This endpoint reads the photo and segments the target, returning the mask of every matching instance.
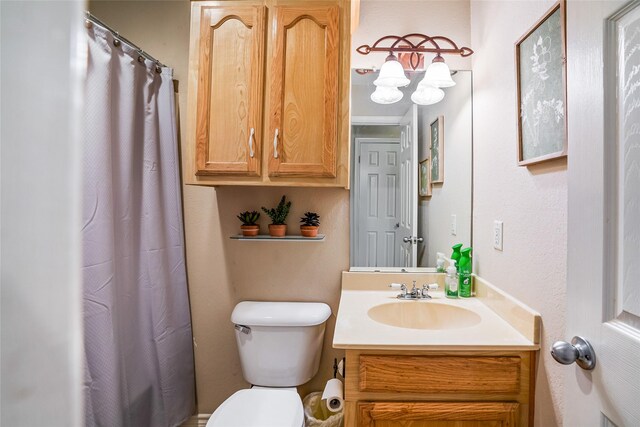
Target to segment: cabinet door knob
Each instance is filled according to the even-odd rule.
[[[274,158],[277,159],[278,157],[277,145],[278,141],[279,130],[277,127],[275,130],[273,143],[274,149]]]
[[[252,158],[254,157],[253,142],[255,132],[255,128],[251,128],[248,142],[250,151],[250,157]]]

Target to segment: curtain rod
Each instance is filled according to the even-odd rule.
[[[137,50],[137,53],[147,59],[152,61],[162,68],[167,66],[163,64],[157,59],[126,38],[122,36],[115,30],[103,22],[94,15],[89,12],[90,11],[85,11],[86,18],[87,20],[100,26],[112,33],[113,37],[118,40],[125,43],[131,47]],[[159,72],[161,71],[155,70]]]

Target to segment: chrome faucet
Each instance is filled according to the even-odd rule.
[[[397,295],[397,299],[410,300],[430,299],[432,298],[428,293],[429,290],[438,290],[438,284],[423,285],[422,289],[416,288],[416,281],[413,281],[413,285],[411,291],[408,291],[405,284],[401,284],[393,283],[388,286],[391,288],[396,289],[400,289],[401,293]]]

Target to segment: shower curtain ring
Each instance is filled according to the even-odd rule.
[[[115,38],[116,36],[114,35],[113,45],[116,47],[119,47],[121,45],[121,41],[119,39]]]

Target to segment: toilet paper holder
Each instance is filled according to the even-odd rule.
[[[340,374],[344,379],[345,377],[345,370],[344,366],[345,362],[346,359],[343,357],[339,365],[337,358],[334,358],[333,371],[333,378],[337,378],[337,374],[340,373]]]

